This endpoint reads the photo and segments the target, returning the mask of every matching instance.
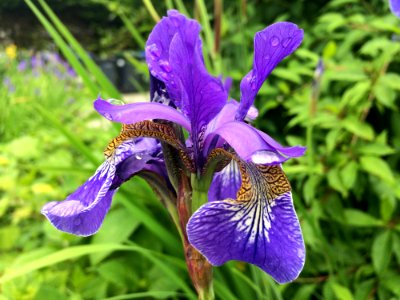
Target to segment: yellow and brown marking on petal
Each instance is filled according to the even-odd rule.
[[[245,162],[233,153],[230,152],[221,148],[217,148],[212,150],[208,157],[207,162],[203,170],[203,174],[207,173],[208,168],[213,168],[215,172],[222,170],[233,158],[238,164],[240,169],[242,184],[237,194],[237,201],[245,202],[257,199],[266,199],[270,203],[284,193],[291,191],[291,187],[289,182],[280,165],[262,165]]]
[[[112,157],[118,147],[126,141],[132,139],[143,137],[154,138],[160,141],[167,143],[179,151],[182,160],[186,168],[191,170],[193,167],[193,163],[190,157],[187,153],[184,146],[177,137],[173,128],[167,124],[157,123],[150,121],[142,121],[132,124],[123,124],[120,134],[112,140],[104,151],[104,154],[108,160],[111,156]]]

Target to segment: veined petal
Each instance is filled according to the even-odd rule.
[[[235,160],[231,160],[231,161],[224,169],[219,172],[215,173],[215,174],[209,189],[208,196],[209,201],[213,201],[230,198],[236,198],[236,195],[241,185],[241,177],[239,168],[237,163]]]
[[[181,92],[180,96],[182,105],[182,110],[186,116],[190,119],[192,131],[192,138],[195,145],[198,143],[198,136],[205,125],[215,117],[225,104],[228,98],[227,93],[221,81],[209,74],[206,69],[201,54],[201,44],[198,39],[197,35],[193,37],[193,33],[183,29],[179,33],[175,35],[171,42],[170,49],[170,63],[172,67],[172,73],[175,74]]]
[[[400,0],[389,0],[390,10],[391,8],[392,13],[398,17],[399,19],[400,17]]]
[[[293,205],[289,184],[280,166],[259,166],[252,164],[241,164],[242,176],[242,186],[237,195],[237,200],[229,200],[208,202],[193,214],[188,223],[187,230],[189,241],[194,247],[206,257],[211,264],[218,266],[230,260],[238,260],[254,264],[269,274],[279,283],[285,283],[296,279],[303,267],[305,259],[305,249],[300,226]]]
[[[98,231],[110,206],[112,197],[116,190],[109,190],[115,175],[115,166],[106,161],[99,167],[94,175],[74,193],[68,196],[66,200],[59,202],[54,201],[46,204],[41,211],[57,229],[80,236],[86,236],[91,235]]]
[[[259,164],[279,164],[290,158],[283,155],[274,147],[266,142],[254,128],[243,122],[232,121],[234,122],[228,122],[218,128],[208,135],[205,141],[204,148],[206,152],[211,146],[215,135],[218,135],[224,139],[244,161],[252,161]]]
[[[145,51],[146,55],[146,61],[149,67],[150,73],[159,80],[165,83],[168,92],[172,100],[177,107],[182,107],[180,88],[176,80],[175,75],[170,64],[170,45],[173,38],[178,32],[186,30],[189,35],[197,39],[197,42],[201,43],[199,36],[200,26],[195,20],[190,20],[175,10],[168,10],[168,17],[163,17],[153,29],[148,38]]]
[[[241,96],[240,107],[235,118],[238,120],[243,120],[247,112],[254,101],[255,97],[265,80],[280,61],[295,51],[301,43],[303,38],[303,30],[298,28],[295,24],[287,22],[279,22],[269,26],[255,35],[254,42],[254,56],[253,69],[242,79],[240,87],[241,91]]]
[[[138,141],[127,141],[116,148],[112,157],[109,157],[85,183],[63,201],[59,202],[55,201],[47,203],[42,209],[42,212],[57,229],[73,234],[81,236],[86,236],[91,235],[98,231],[111,204],[112,197],[121,184],[128,179],[134,174],[145,168],[146,163],[155,158],[151,155],[157,146],[150,141],[143,139]],[[129,161],[129,170],[126,165]]]
[[[198,22],[187,18],[176,11],[168,11],[168,18],[163,18],[155,27],[149,37],[146,48],[146,58],[151,74],[165,83],[169,96],[176,105],[190,121],[191,127],[191,135],[195,148],[198,146],[200,133],[203,128],[220,110],[227,100],[227,92],[220,79],[211,76],[206,70],[202,54],[202,44],[199,36],[200,26]],[[195,149],[195,155],[197,155],[197,149]]]
[[[114,105],[104,100],[99,99],[94,102],[94,108],[107,119],[125,124],[131,124],[146,120],[158,119],[170,121],[180,125],[190,132],[191,132],[190,123],[186,117],[173,108],[159,103],[150,102],[134,103],[123,105]]]

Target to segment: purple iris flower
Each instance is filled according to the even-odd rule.
[[[204,187],[209,201],[193,209],[185,230],[189,242],[213,265],[218,266],[229,260],[239,260],[257,265],[281,284],[296,279],[304,265],[305,251],[300,225],[294,209],[290,185],[280,165],[287,160],[304,154],[305,147],[284,147],[268,135],[251,126],[245,120],[253,120],[257,115],[257,110],[252,106],[257,93],[268,76],[280,61],[295,51],[302,42],[304,32],[294,24],[286,22],[276,23],[257,33],[254,40],[254,61],[252,70],[243,78],[240,85],[241,95],[240,103],[228,97],[229,81],[223,83],[220,78],[214,77],[206,71],[202,54],[202,43],[199,37],[200,26],[196,21],[187,18],[176,11],[169,11],[167,15],[155,26],[146,43],[146,59],[151,75],[151,102],[116,105],[98,98],[94,104],[95,109],[107,119],[124,124],[121,134],[110,144],[106,151],[107,159],[87,182],[63,202],[51,202],[41,210],[58,229],[84,236],[95,233],[99,228],[110,206],[112,196],[120,185],[131,177],[144,171],[152,172],[164,180],[173,193],[178,193],[173,181],[169,181],[169,156],[163,153],[159,141],[177,150],[175,159],[181,162],[176,172],[192,179],[193,192],[196,185]],[[182,130],[188,133],[187,141],[183,139]],[[194,192],[192,201],[196,201],[197,194]]]
[[[400,0],[389,0],[389,5],[391,10],[393,14],[400,18]]]

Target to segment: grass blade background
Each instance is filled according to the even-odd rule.
[[[85,65],[89,73],[96,79],[99,84],[101,88],[101,93],[106,93],[108,97],[114,98],[121,99],[121,95],[114,85],[113,85],[98,66],[94,62],[83,48],[66,27],[54,13],[44,0],[38,0],[44,10],[47,14],[51,21],[54,23],[55,27],[70,45],[77,55],[82,61]]]

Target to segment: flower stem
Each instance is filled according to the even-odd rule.
[[[182,234],[183,232],[183,243],[186,262],[189,274],[193,284],[198,294],[199,300],[212,300],[214,299],[212,266],[203,255],[199,252],[190,244],[187,236],[186,227],[187,224],[192,212],[192,202],[197,194],[202,199],[207,201],[207,193],[202,192],[197,188],[192,191],[193,183],[197,187],[196,183],[198,183],[195,178],[192,177],[192,184],[190,183],[189,178],[183,175],[179,180],[179,184],[177,202],[177,208]]]

